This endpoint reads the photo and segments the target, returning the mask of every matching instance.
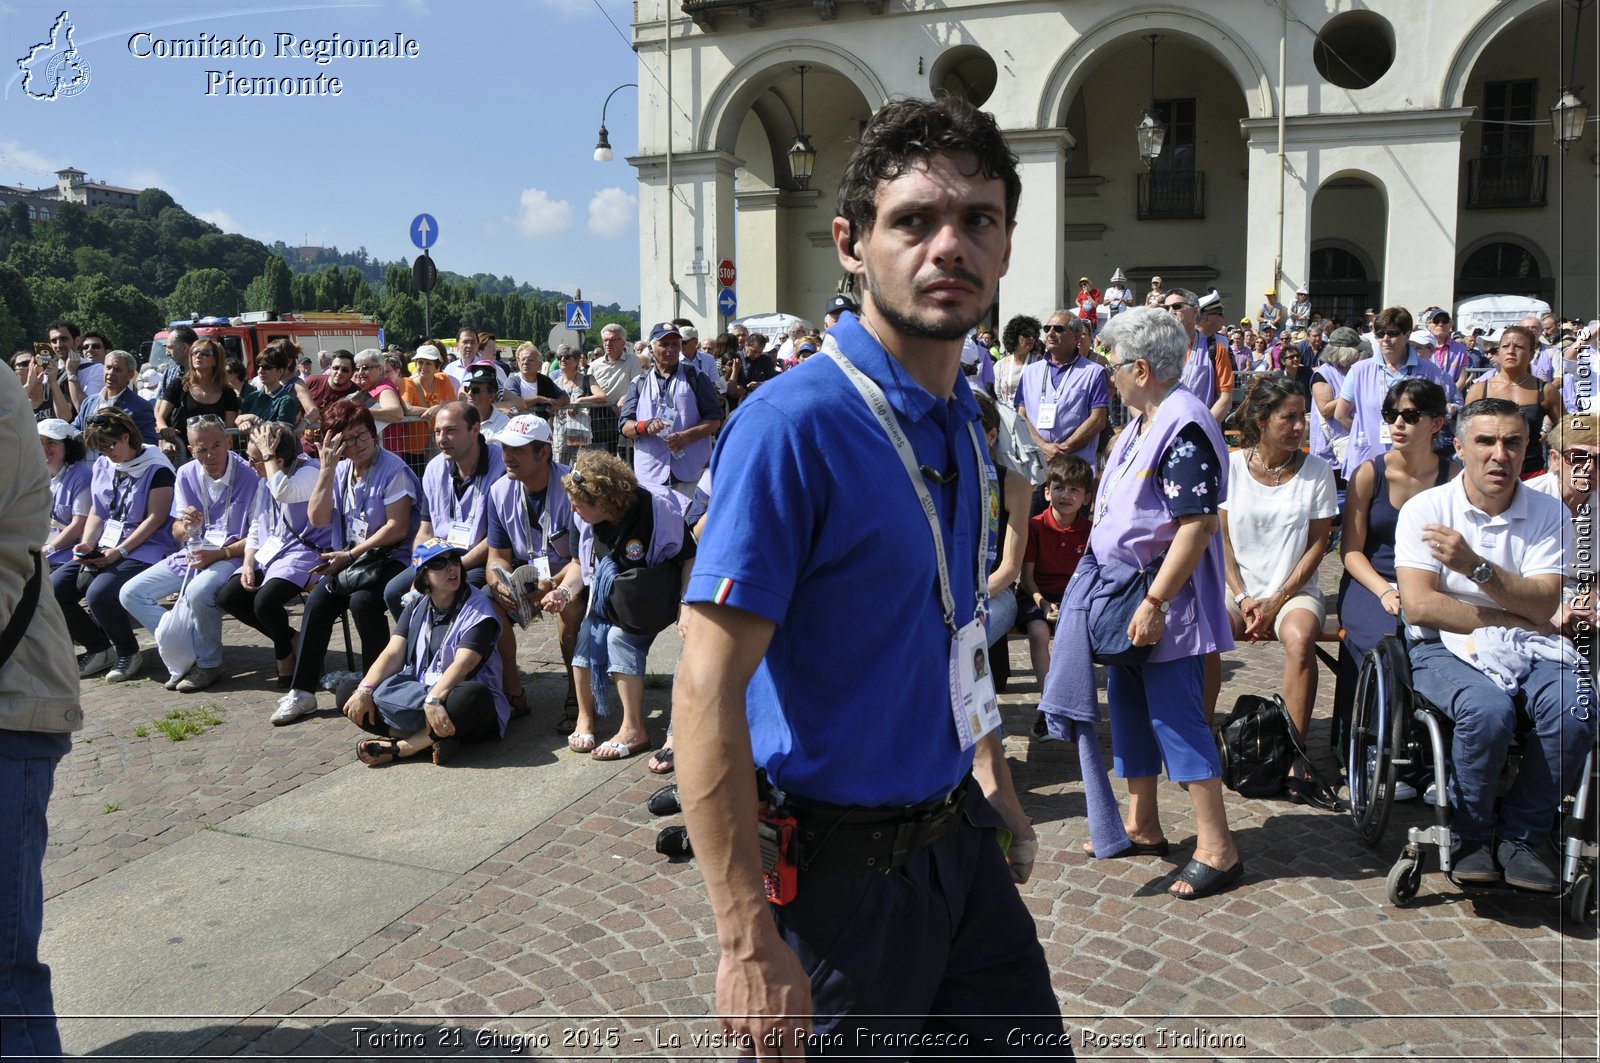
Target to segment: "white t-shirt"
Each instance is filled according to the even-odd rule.
[[[1231,452],[1227,499],[1218,507],[1227,513],[1228,532],[1244,588],[1251,597],[1259,599],[1280,590],[1307,548],[1309,520],[1333,518],[1339,512],[1334,472],[1325,460],[1308,454],[1293,477],[1276,487],[1260,483],[1248,472],[1249,449]],[[1320,596],[1314,569],[1309,580],[1294,593]]]
[[[1563,590],[1563,600],[1569,603],[1576,597],[1584,584],[1594,587],[1595,577],[1594,501],[1590,500],[1588,512],[1572,515],[1568,527],[1568,537],[1562,542],[1568,569]],[[1525,487],[1556,499],[1570,515],[1562,496],[1560,481],[1554,474],[1547,472],[1523,482]]]
[[[1447,568],[1434,556],[1421,536],[1426,524],[1441,524],[1461,532],[1467,546],[1479,556],[1508,571],[1526,577],[1548,574],[1567,575],[1563,544],[1568,518],[1566,507],[1556,499],[1519,484],[1510,504],[1500,515],[1491,516],[1476,507],[1467,499],[1464,474],[1444,485],[1423,491],[1410,499],[1400,510],[1395,537],[1395,568],[1418,569],[1436,574],[1438,590],[1467,604],[1490,609],[1503,608],[1466,575]],[[1444,632],[1407,623],[1408,637],[1419,640],[1438,640],[1465,662],[1472,663],[1467,647],[1471,633]]]

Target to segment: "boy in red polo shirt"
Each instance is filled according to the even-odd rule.
[[[1093,488],[1094,475],[1092,467],[1080,457],[1064,454],[1052,459],[1048,466],[1046,495],[1049,505],[1029,522],[1029,535],[1020,578],[1020,625],[1027,634],[1034,673],[1041,687],[1050,667],[1051,644],[1060,603],[1066,587],[1089,544],[1090,520],[1087,503]]]

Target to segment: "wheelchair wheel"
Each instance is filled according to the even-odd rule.
[[[1588,924],[1594,921],[1596,914],[1595,904],[1594,875],[1586,870],[1579,874],[1570,887],[1568,902],[1568,915],[1574,921]]]
[[[1422,863],[1420,857],[1407,854],[1402,856],[1391,869],[1386,880],[1387,897],[1390,903],[1397,907],[1402,907],[1408,904],[1416,897],[1419,890],[1422,872]]]
[[[1350,811],[1358,837],[1367,848],[1375,847],[1382,838],[1391,812],[1397,773],[1395,758],[1403,751],[1406,733],[1403,716],[1409,700],[1404,697],[1401,674],[1392,655],[1397,652],[1395,639],[1385,639],[1365,656],[1358,676],[1353,705],[1347,772],[1350,791]]]

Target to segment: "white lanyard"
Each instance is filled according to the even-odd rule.
[[[540,533],[536,551],[534,539],[534,526],[531,516],[528,496],[529,492],[524,491],[518,486],[523,495],[519,502],[529,548],[529,559],[531,563],[536,553],[547,552],[550,534],[550,516],[549,484],[544,493],[544,501],[541,509],[539,521],[537,526]]]
[[[1060,383],[1051,388],[1051,374],[1050,369],[1056,364],[1045,358],[1045,370],[1041,377],[1040,400],[1041,406],[1049,398],[1059,401],[1070,379],[1071,371],[1078,357],[1076,354],[1073,360],[1062,366],[1064,370]]]
[[[230,499],[235,467],[230,457],[226,474],[223,480],[223,490],[218,498],[212,499],[209,486],[212,480],[202,467],[199,471],[199,489],[203,520],[202,530],[209,529],[211,523],[210,506],[213,501],[219,501],[223,506],[225,515],[228,501]],[[226,522],[223,530],[226,532]]]
[[[1124,435],[1130,432],[1134,433],[1133,441],[1124,452],[1120,461],[1112,471],[1112,477],[1109,483],[1103,483],[1098,491],[1096,524],[1106,516],[1116,488],[1132,466],[1140,449],[1149,431],[1139,431],[1140,421],[1145,415],[1141,415],[1139,419],[1129,423],[1123,430]]]
[[[953,636],[957,633],[954,601],[938,515],[932,497],[923,481],[918,461],[881,388],[849,360],[842,350],[835,347],[829,352],[838,363],[880,424],[894,448],[917,495],[931,532],[936,559],[944,621]],[[975,618],[987,615],[987,566],[989,543],[989,515],[994,512],[994,488],[990,480],[992,473],[986,465],[981,444],[975,429],[969,421],[967,427],[975,452],[976,467],[981,475],[982,504],[979,512],[983,529],[979,536],[974,614]]]

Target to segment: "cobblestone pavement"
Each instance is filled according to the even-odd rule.
[[[1088,1058],[1597,1058],[1597,957],[1594,931],[1569,920],[1559,900],[1498,891],[1466,894],[1433,871],[1410,908],[1388,906],[1384,881],[1406,825],[1423,822],[1420,806],[1399,806],[1383,845],[1371,852],[1356,842],[1347,817],[1288,803],[1228,796],[1228,812],[1250,870],[1242,887],[1209,902],[1183,903],[1161,892],[1194,847],[1185,794],[1165,780],[1159,790],[1172,857],[1094,862],[1083,855],[1083,797],[1073,750],[1027,736],[1038,691],[1028,676],[1026,643],[1012,639],[1014,678],[1005,703],[1008,758],[1042,840],[1039,864],[1022,894],[1036,919],[1075,1048]],[[710,910],[693,862],[671,863],[653,852],[659,827],[643,803],[661,782],[640,759],[597,775],[594,787],[391,923],[244,1017],[210,1020],[195,1057],[713,1058],[734,1053],[705,1047],[718,1026],[709,1016],[717,957]],[[227,830],[228,819],[351,763],[354,731],[329,710],[289,728],[269,727],[271,659],[261,640],[228,623],[230,682],[199,695],[168,694],[155,682],[83,685],[87,727],[58,773],[46,874],[47,896],[61,896],[198,830]],[[521,659],[536,712],[507,738],[549,750],[564,688],[550,624],[523,639]],[[1240,650],[1226,660],[1223,708],[1240,692],[1275,691],[1282,657],[1268,645]],[[209,707],[222,722],[180,743],[149,730],[170,710]],[[1332,679],[1324,673],[1311,747],[1324,772],[1335,773],[1326,738]],[[646,691],[657,741],[665,730],[666,681]],[[94,1048],[96,1056],[134,1054],[131,1044],[115,1041]],[[160,1037],[139,1042],[138,1055],[161,1058]],[[848,1058],[847,1045],[822,1058]]]

